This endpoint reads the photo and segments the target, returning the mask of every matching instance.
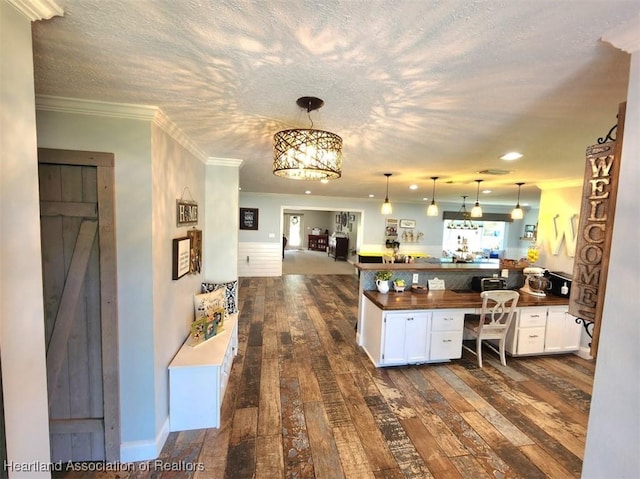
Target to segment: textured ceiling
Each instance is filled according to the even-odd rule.
[[[371,194],[385,198],[385,172],[392,172],[389,195],[392,201],[420,201],[431,196],[431,176],[439,176],[435,198],[457,202],[463,194],[475,201],[477,179],[483,179],[482,187],[493,191],[480,197],[483,204],[514,204],[518,182],[523,181],[522,202],[536,203],[540,187],[581,184],[585,148],[604,135],[615,122],[619,102],[625,101],[630,57],[600,39],[603,34],[640,16],[640,1],[558,1],[525,0],[487,1],[350,1],[58,0],[66,15],[34,24],[35,83],[38,94],[160,107],[208,157],[243,159],[240,178],[242,191],[302,194],[308,189],[315,195],[366,198]],[[343,178],[325,184],[276,178],[271,172],[273,134],[282,128],[311,126],[306,113],[294,103],[300,96],[318,96],[326,102],[323,108],[310,114],[315,127],[338,133],[344,140]],[[509,150],[520,150],[525,156],[514,163],[497,159]],[[500,177],[477,173],[485,169],[503,169],[511,172]],[[414,182],[418,190],[407,189]]]

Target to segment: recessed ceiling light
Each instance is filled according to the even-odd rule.
[[[305,193],[306,194],[311,194],[311,191],[310,190],[306,190]]]
[[[488,194],[492,192],[492,190],[486,189],[481,191],[483,192],[481,193],[485,194]]]
[[[373,194],[369,194],[369,198],[373,198],[376,196]]]
[[[409,189],[414,190],[418,189],[418,185],[414,184],[413,184],[409,186]]]
[[[509,152],[499,157],[503,160],[510,161],[519,159],[523,156],[521,153],[517,152]]]
[[[423,197],[422,199],[423,201],[427,201],[430,199],[426,197]]]
[[[330,183],[329,182],[329,180],[327,179],[323,179],[319,181],[324,184]]]

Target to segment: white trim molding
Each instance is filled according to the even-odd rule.
[[[640,25],[640,14],[624,25],[612,29],[602,35],[602,41],[608,42],[615,47],[627,52],[628,53],[632,53],[640,51],[640,30],[637,25]]]
[[[90,115],[148,121],[152,122],[164,131],[203,163],[208,164],[208,158],[202,150],[157,106],[116,103],[56,96],[38,95],[36,99],[36,110]]]
[[[33,21],[50,19],[55,16],[64,16],[64,11],[54,0],[6,0],[12,5],[21,13],[26,16],[29,20]]]
[[[239,168],[243,166],[244,160],[240,159],[230,158],[226,158],[208,157],[206,161],[206,165],[232,167],[237,167]]]

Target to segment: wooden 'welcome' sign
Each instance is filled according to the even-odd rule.
[[[626,104],[622,103],[619,108],[616,138],[609,138],[611,130],[604,141],[587,148],[582,200],[576,246],[569,310],[571,315],[594,323],[593,336],[591,346],[591,355],[596,357],[604,301],[617,195]]]

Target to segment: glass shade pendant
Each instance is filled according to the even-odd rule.
[[[427,216],[438,216],[438,207],[436,203],[435,202],[435,184],[438,177],[430,177],[433,181],[432,199],[430,204],[427,209]]]
[[[381,214],[386,215],[391,214],[392,212],[392,206],[390,202],[388,197],[389,181],[389,177],[392,176],[392,173],[386,173],[383,175],[387,177],[386,196],[381,208]]]
[[[479,180],[475,180],[477,183],[477,196],[475,204],[472,209],[470,213],[470,216],[474,218],[478,218],[482,217],[482,210],[479,204],[479,191],[480,183],[484,180],[480,179]]]
[[[514,220],[519,220],[523,219],[524,214],[522,209],[520,206],[519,202],[521,186],[525,184],[526,183],[520,182],[515,184],[518,186],[518,194],[517,203],[515,207],[512,211],[511,214],[511,218]]]

